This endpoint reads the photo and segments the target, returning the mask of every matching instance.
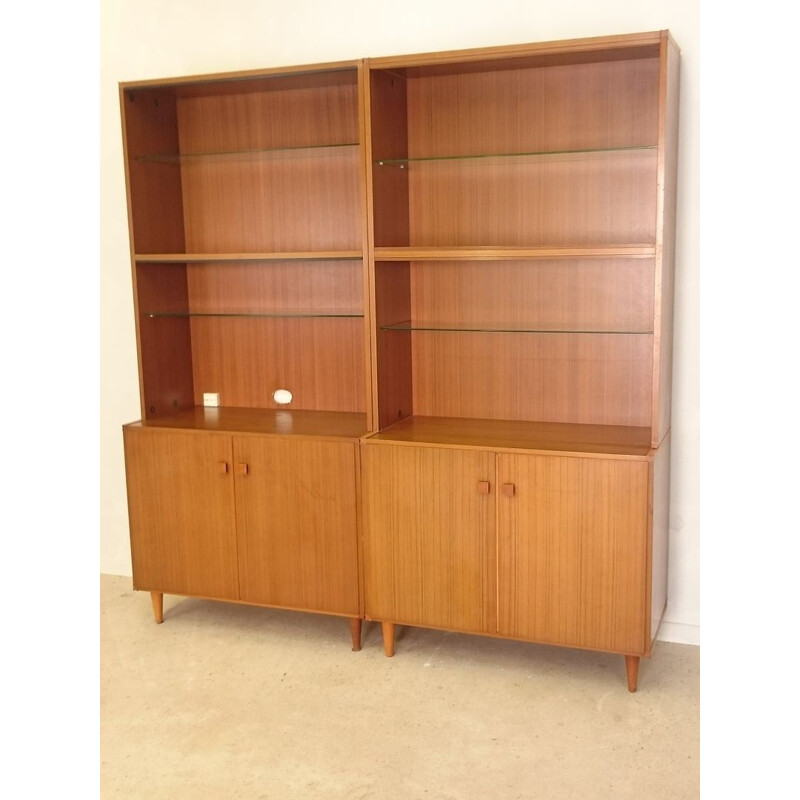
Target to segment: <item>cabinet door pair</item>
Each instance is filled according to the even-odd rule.
[[[355,616],[359,615],[356,500],[356,445],[352,443],[125,429],[125,443],[134,584],[137,589],[248,602]]]
[[[368,618],[408,624],[499,635],[519,639],[629,653],[644,653],[646,613],[649,465],[646,461],[558,456],[499,454],[490,452],[427,447],[366,444],[362,453],[364,519],[365,611]]]

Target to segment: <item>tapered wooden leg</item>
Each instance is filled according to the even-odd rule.
[[[361,651],[361,646],[362,620],[359,618],[350,618],[349,621],[352,643],[352,651]]]
[[[640,657],[625,655],[628,688],[629,692],[636,692],[637,688]]]
[[[155,622],[159,624],[163,622],[163,593],[157,592],[150,592]]]
[[[391,622],[381,622],[384,650],[386,657],[392,657],[394,654],[395,624]]]

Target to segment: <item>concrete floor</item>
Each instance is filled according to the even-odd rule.
[[[132,591],[130,578],[101,575],[101,797],[152,800],[270,799],[427,800],[581,800],[669,799],[699,798],[699,647],[659,643],[651,660],[642,660],[637,694],[626,691],[623,657],[410,628],[399,628],[395,658],[384,658],[379,625],[365,622],[363,651],[352,653],[347,622],[338,618],[165,596],[165,624],[154,624],[148,594]]]

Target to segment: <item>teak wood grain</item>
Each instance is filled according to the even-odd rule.
[[[242,599],[259,603],[355,616],[359,615],[355,444],[236,436],[233,441],[235,463],[248,469],[236,475],[236,515],[239,532],[239,570]]]
[[[181,410],[166,418],[149,419],[126,427],[182,430],[186,432],[225,433],[245,433],[269,436],[310,437],[320,440],[341,438],[356,441],[368,432],[365,414],[353,412],[307,411],[286,408],[276,409],[227,407],[210,408],[199,406],[193,406]]]
[[[394,332],[381,330],[381,326],[400,322],[411,317],[411,299],[410,268],[407,263],[395,263],[390,265],[376,264],[375,314],[377,330],[376,344],[377,366],[377,394],[379,427],[384,428],[413,413],[412,341],[409,335],[398,335]]]
[[[134,271],[137,296],[140,366],[143,407],[144,415],[148,418],[168,416],[177,410],[193,403],[194,391],[190,321],[186,318],[163,317],[150,319],[148,312],[168,311],[189,306],[186,265],[172,265],[167,272],[152,264],[137,264]]]
[[[143,590],[226,599],[239,599],[231,441],[229,437],[189,436],[169,431],[138,429],[126,426],[124,436],[134,588]],[[220,464],[228,464],[227,472],[220,469]]]
[[[679,116],[679,80],[680,68],[678,48],[664,31],[661,48],[661,69],[659,87],[659,142],[657,242],[656,275],[656,304],[655,315],[656,335],[654,340],[653,445],[657,446],[669,432],[671,417],[674,292]]]
[[[287,389],[293,393],[292,409],[365,413],[366,398],[364,368],[363,320],[359,318],[296,318],[202,317],[191,320],[195,405],[201,405],[203,392],[219,392],[224,405],[247,407],[277,408],[272,396],[275,389]]]
[[[496,630],[495,579],[494,486],[489,494],[479,491],[480,481],[494,482],[494,456],[490,453],[423,447],[376,447],[367,445],[362,448],[362,469],[364,520],[364,560],[366,615],[373,619],[477,632]]]
[[[648,464],[643,462],[502,454],[498,456],[498,483],[515,485],[515,494],[498,498],[498,555],[499,631],[511,637],[632,654],[643,654],[648,644],[645,640],[646,555],[648,499]]]
[[[651,259],[566,259],[562,260],[475,261],[413,261],[411,267],[411,319],[440,321],[455,324],[493,324],[565,329],[653,331],[654,265]]]
[[[413,413],[424,416],[479,418],[649,427],[651,422],[652,335],[573,334],[565,333],[501,333],[417,331],[391,333],[396,337],[412,337],[413,363]]]
[[[582,456],[615,457],[649,460],[652,452],[649,443],[650,428],[646,427],[571,424],[521,421],[415,416],[403,420],[380,432],[369,437],[369,444],[438,445],[459,448],[505,451],[554,451]]]
[[[671,434],[668,433],[656,453],[651,470],[652,493],[651,525],[648,578],[651,589],[649,600],[649,627],[648,648],[652,648],[665,612],[668,592],[669,532],[670,459],[671,455]]]

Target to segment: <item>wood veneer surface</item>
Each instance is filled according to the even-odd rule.
[[[179,411],[170,417],[141,421],[125,427],[140,428],[168,428],[189,432],[193,431],[261,434],[273,436],[306,436],[318,438],[340,438],[356,440],[367,433],[366,417],[364,413],[293,410],[288,409],[240,408],[226,407],[212,408],[194,406]]]
[[[355,443],[292,439],[273,439],[236,436],[233,441],[236,470],[236,516],[239,533],[239,570],[242,599],[252,602],[339,614],[358,615],[359,607],[357,540]],[[246,475],[238,468],[246,464]]]
[[[650,429],[641,427],[587,425],[498,420],[427,417],[415,415],[399,422],[369,438],[368,444],[425,444],[467,448],[499,450],[563,451],[583,455],[600,454],[645,459],[650,456]]]
[[[366,614],[370,618],[477,632],[496,630],[494,504],[494,495],[478,492],[478,482],[494,480],[494,455],[485,452],[436,448],[366,447],[362,449],[362,470],[364,521],[364,561]]]
[[[171,431],[125,426],[124,435],[134,587],[138,589],[224,599],[239,599],[231,439],[226,437],[187,436]]]
[[[413,397],[415,415],[556,422],[618,426],[649,427],[651,423],[652,359],[652,335],[630,334],[603,334],[415,331],[393,332],[393,336],[412,336],[414,372]]]
[[[515,494],[498,496],[498,557],[499,631],[515,638],[635,654],[645,653],[646,548],[648,503],[648,463],[614,460],[502,454],[498,455],[498,484],[514,484]]]

